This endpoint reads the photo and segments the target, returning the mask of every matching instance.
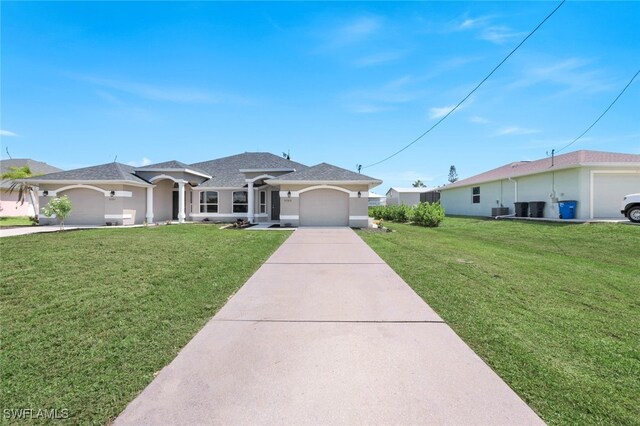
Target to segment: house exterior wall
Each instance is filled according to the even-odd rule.
[[[623,218],[619,211],[622,198],[629,193],[640,192],[640,167],[603,167],[583,167],[546,172],[528,176],[449,189],[443,188],[441,192],[441,203],[449,215],[490,216],[492,207],[509,207],[509,213],[514,214],[514,201],[530,202],[535,201],[545,201],[543,216],[549,218],[559,218],[559,201],[577,200],[576,219],[586,220],[594,218]],[[481,202],[473,205],[471,192],[473,186],[479,186]]]
[[[166,179],[154,182],[155,187],[153,189],[153,204],[154,222],[163,222],[172,220],[173,212],[173,188],[174,182],[170,180]]]
[[[132,192],[132,197],[128,198],[122,198],[123,225],[127,225],[140,224],[144,223],[146,214],[146,188],[128,186],[124,185],[124,190]]]
[[[35,211],[31,206],[31,203],[26,199],[22,205],[18,200],[18,192],[16,191],[11,193],[7,190],[1,188],[0,193],[0,216],[9,217],[34,215]]]
[[[410,206],[414,206],[420,203],[420,193],[415,193],[399,192],[394,189],[390,189],[387,193],[386,201],[386,205],[395,205],[404,204]]]

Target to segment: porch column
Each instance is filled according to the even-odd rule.
[[[254,223],[254,183],[252,182],[248,182],[248,219],[249,223]]]
[[[147,224],[149,224],[153,223],[154,214],[153,213],[153,187],[147,187],[146,192],[147,196],[146,201],[146,220]]]
[[[178,222],[180,223],[184,223],[186,215],[185,214],[185,186],[184,182],[178,182],[179,201],[178,208]]]

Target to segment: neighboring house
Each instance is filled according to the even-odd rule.
[[[386,205],[386,196],[379,194],[371,192],[369,192],[368,201],[368,206],[371,207],[378,206],[382,206]]]
[[[640,155],[582,150],[538,160],[514,162],[440,188],[441,202],[447,214],[477,216],[490,216],[494,207],[507,207],[509,214],[514,214],[514,202],[525,202],[540,201],[545,202],[543,213],[544,217],[559,218],[558,201],[577,201],[576,219],[621,218],[620,207],[624,195],[640,192]]]
[[[17,190],[10,192],[9,190],[12,184],[11,180],[2,180],[0,183],[0,216],[34,216],[38,210],[38,206],[32,206],[27,195],[23,204],[19,203]],[[41,175],[61,171],[61,169],[36,160],[28,159],[10,159],[6,160],[0,160],[0,175],[10,171],[10,168],[28,166],[34,175]]]
[[[432,190],[426,187],[419,187],[401,188],[391,187],[386,194],[386,205],[398,205],[402,204],[410,206],[415,206],[421,202],[421,195]]]
[[[41,176],[30,181],[40,186],[40,201],[44,206],[52,196],[67,195],[71,200],[74,209],[64,223],[102,225],[108,222],[126,225],[170,221],[214,221],[227,222],[243,219],[253,222],[273,222],[282,224],[366,227],[368,223],[367,201],[369,189],[380,184],[379,180],[324,163],[310,167],[269,153],[258,152],[241,154],[189,165],[176,161],[172,161],[140,167],[134,167],[114,162],[102,165]],[[41,216],[41,224],[54,221]]]

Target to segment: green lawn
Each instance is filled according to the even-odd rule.
[[[360,232],[361,237],[428,302],[455,330],[545,421],[551,424],[640,424],[640,227],[616,224],[572,225],[459,218],[447,218],[439,229],[386,223],[394,233]]]
[[[220,230],[214,225],[185,225],[127,229],[105,229],[33,235],[0,239],[1,260],[0,317],[2,348],[0,375],[0,409],[24,408],[69,410],[72,423],[104,424],[118,414],[153,378],[155,373],[172,360],[188,341],[288,236],[289,232],[261,232]]]
[[[18,226],[31,225],[33,225],[27,216],[17,216],[15,217],[0,217],[0,227]]]

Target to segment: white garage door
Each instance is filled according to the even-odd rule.
[[[306,192],[300,194],[300,211],[299,213],[301,226],[348,226],[349,220],[349,196],[347,193],[331,189],[319,189]]]
[[[628,194],[635,193],[640,193],[640,173],[602,173],[594,174],[594,192],[593,197],[594,203],[593,207],[594,213],[594,218],[623,218],[620,212],[623,197]]]
[[[86,189],[71,189],[58,194],[61,196],[66,195],[71,200],[72,208],[69,217],[65,220],[65,224],[74,225],[104,225],[105,221],[104,217],[105,211],[105,197],[103,193],[94,190]]]

